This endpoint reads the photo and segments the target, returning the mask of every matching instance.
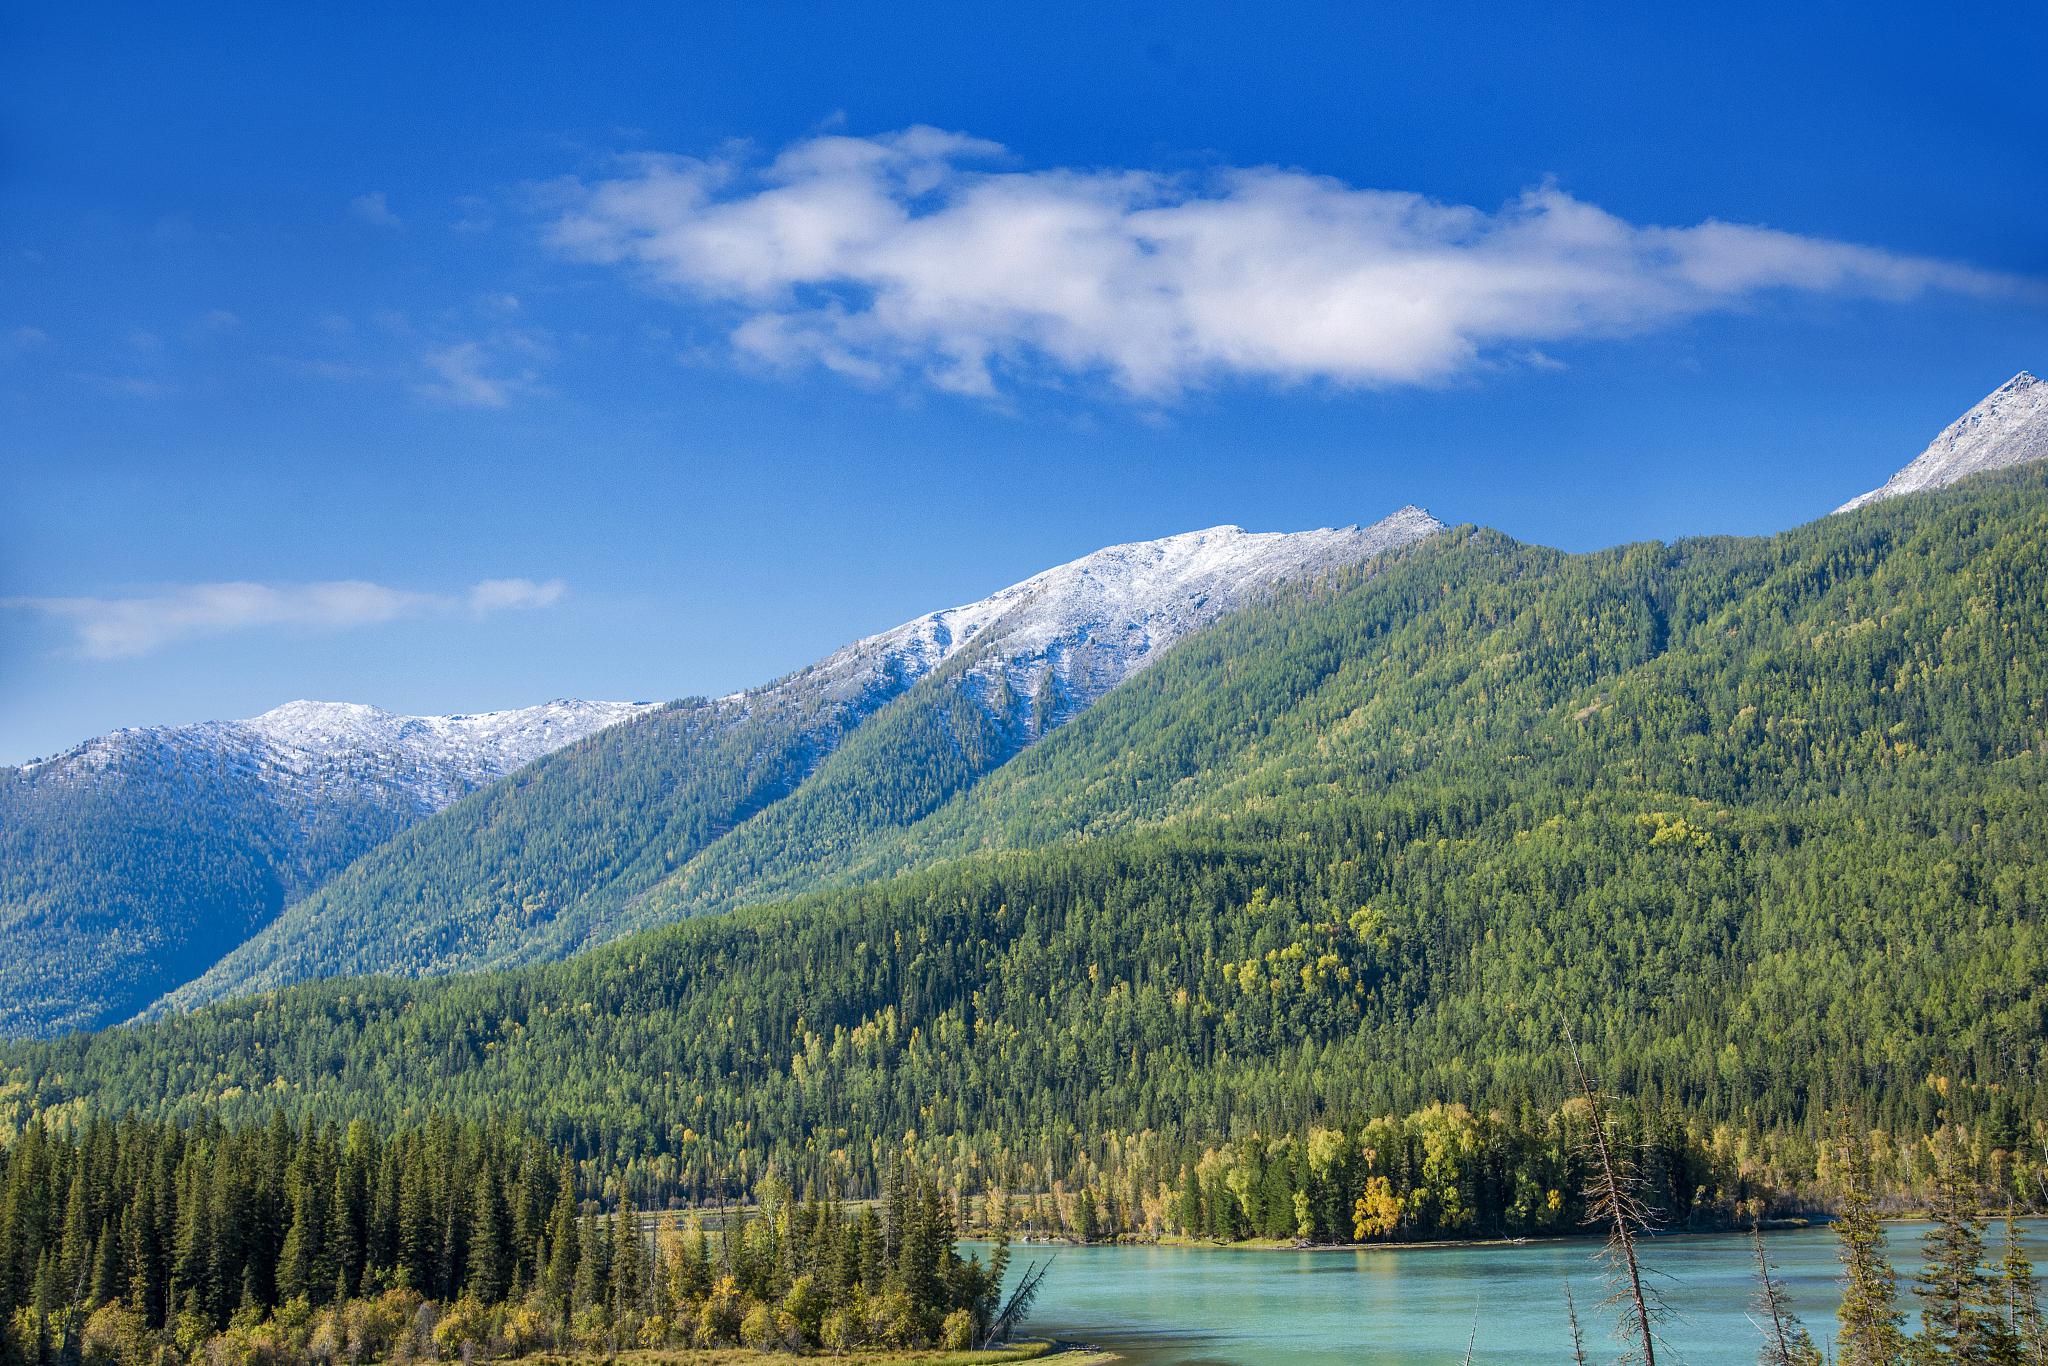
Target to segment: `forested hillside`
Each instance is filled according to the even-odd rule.
[[[411,976],[554,959],[680,915],[803,888],[837,866],[850,839],[900,830],[1088,708],[1181,639],[1281,584],[1353,567],[1442,529],[1425,511],[1408,507],[1372,525],[1293,533],[1249,533],[1231,526],[1103,549],[966,605],[930,614],[854,644],[767,686],[713,700],[681,701],[464,802],[370,854],[167,1000],[177,1007],[314,977],[379,971]],[[704,862],[688,899],[647,895],[695,865]]]
[[[6,1050],[4,1100],[15,1119],[115,1110],[368,1117],[388,1125],[440,1104],[478,1115],[517,1107],[549,1138],[626,1164],[652,1186],[689,1193],[742,1188],[772,1163],[872,1185],[905,1136],[931,1161],[1019,1185],[1059,1178],[1172,1184],[1210,1148],[1459,1102],[1525,1128],[1568,1093],[1563,1021],[1671,1152],[1705,1153],[1700,1200],[1735,1199],[1747,1180],[1794,1186],[1815,1176],[1819,1133],[1833,1110],[1898,1137],[1927,1133],[1943,1113],[1970,1126],[1988,1169],[2016,1181],[2048,1135],[2048,1097],[2038,1081],[2048,1029],[2048,641],[2048,475],[2037,468],[1865,509],[1763,540],[1708,539],[1568,556],[1469,529],[1402,551],[1376,574],[1304,589],[1212,629],[899,839],[871,846],[878,869],[937,853],[964,855],[901,877],[661,930],[555,965],[427,983],[319,983],[126,1030]],[[1910,1182],[1916,1158],[1900,1148],[1893,1173]]]
[[[454,716],[405,717],[363,705],[295,701],[247,720],[118,730],[26,767],[0,769],[0,971],[0,1037],[57,1033],[127,1019],[167,989],[188,980],[351,860],[451,802],[532,760],[645,709],[634,704],[561,700],[517,710]]]
[[[339,866],[417,818],[405,807],[371,801],[338,803],[311,812],[279,799],[238,753],[210,755],[146,736],[131,745],[127,761],[77,782],[17,769],[0,770],[0,932],[8,949],[0,958],[0,1037],[60,1032],[124,1019],[170,985],[193,976]]]

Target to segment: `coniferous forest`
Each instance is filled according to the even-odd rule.
[[[794,1350],[983,1345],[1012,1326],[1021,1305],[1001,1297],[1010,1252],[1000,1221],[988,1261],[959,1255],[955,1203],[913,1169],[892,1168],[880,1200],[855,1209],[828,1198],[796,1198],[774,1177],[761,1181],[749,1218],[722,1219],[714,1232],[670,1215],[649,1232],[630,1202],[605,1205],[590,1167],[501,1125],[434,1123],[382,1137],[368,1125],[293,1128],[280,1117],[251,1128],[99,1120],[66,1137],[33,1125],[7,1148],[0,1182],[0,1345],[11,1362],[62,1363],[164,1360],[354,1362],[684,1345]]]

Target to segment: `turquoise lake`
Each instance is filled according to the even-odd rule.
[[[1123,1246],[1015,1248],[1018,1263],[1053,1254],[1055,1261],[1027,1331],[1105,1347],[1138,1366],[1331,1366],[1339,1363],[1459,1363],[1476,1323],[1475,1362],[1559,1364],[1570,1360],[1563,1286],[1572,1285],[1592,1362],[1617,1354],[1590,1241],[1505,1246],[1301,1252]],[[1699,1235],[1657,1239],[1646,1252],[1673,1317],[1663,1328],[1668,1360],[1698,1366],[1734,1366],[1756,1362],[1759,1337],[1747,1314],[1755,1288],[1753,1255],[1746,1235]],[[1837,1267],[1832,1234],[1813,1230],[1767,1234],[1766,1247],[1802,1319],[1823,1346],[1832,1339]],[[1890,1225],[1887,1230],[1904,1297],[1910,1302],[1910,1272],[1918,1266],[1919,1225]],[[1997,1262],[2003,1230],[1994,1224],[1986,1233],[1988,1261]],[[2026,1240],[2038,1264],[2048,1260],[2038,1224]]]

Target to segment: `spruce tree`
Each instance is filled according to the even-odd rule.
[[[615,1322],[623,1327],[645,1311],[650,1279],[645,1241],[640,1229],[636,1208],[628,1201],[613,1218],[612,1247],[613,1255],[611,1297]]]
[[[572,1309],[579,1254],[577,1207],[575,1196],[575,1169],[566,1157],[557,1184],[557,1195],[549,1222],[546,1240],[549,1252],[544,1277],[544,1292],[560,1318],[566,1320]]]
[[[59,1274],[65,1293],[75,1299],[83,1295],[90,1272],[89,1258],[91,1233],[86,1202],[86,1174],[83,1161],[75,1162],[68,1188],[60,1245]]]
[[[470,1203],[472,1219],[468,1243],[469,1291],[484,1303],[495,1303],[503,1296],[511,1281],[509,1216],[495,1167],[488,1159],[480,1169],[475,1192]]]
[[[2004,1325],[1996,1312],[1992,1282],[1985,1269],[1979,1194],[1959,1132],[1947,1126],[1938,1131],[1933,1142],[1935,1160],[1928,1211],[1932,1226],[1923,1238],[1924,1266],[1914,1285],[1921,1307],[1922,1327],[1914,1342],[1915,1358],[1989,1364],[2000,1359]]]
[[[2009,1212],[2004,1222],[2004,1247],[2000,1270],[1999,1297],[2004,1314],[2007,1340],[2014,1360],[2030,1366],[2041,1366],[2048,1361],[2048,1324],[2044,1322],[2031,1261],[2022,1243],[2015,1219]]]
[[[1906,1350],[1894,1271],[1887,1258],[1885,1234],[1876,1212],[1868,1153],[1860,1137],[1846,1133],[1837,1141],[1841,1179],[1837,1216],[1833,1223],[1842,1270],[1837,1347],[1840,1366],[1896,1366]]]
[[[577,1248],[572,1300],[577,1311],[605,1305],[609,1296],[612,1253],[609,1220],[594,1216],[580,1222],[575,1234]]]

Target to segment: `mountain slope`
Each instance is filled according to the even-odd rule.
[[[1947,486],[1972,475],[2048,459],[2048,385],[2024,370],[1990,394],[1937,436],[1927,449],[1878,488],[1845,502],[1836,512],[1848,512],[1877,501]]]
[[[695,907],[678,899],[647,896],[693,865],[710,869],[723,904],[752,891],[803,885],[815,864],[832,860],[843,825],[886,828],[909,823],[1083,711],[1185,637],[1286,582],[1364,563],[1441,529],[1424,511],[1408,507],[1372,526],[1273,534],[1225,527],[1101,550],[964,606],[933,613],[850,645],[777,683],[722,699],[681,701],[457,805],[364,858],[164,1003],[176,1008],[316,976],[370,972],[419,975],[553,958]]]
[[[10,949],[0,967],[0,1036],[58,1031],[126,1017],[169,987],[189,978],[365,849],[516,767],[642,710],[630,704],[560,701],[521,710],[453,717],[407,717],[360,705],[299,701],[247,720],[118,731],[0,775],[0,934]]]
[[[695,919],[556,964],[431,982],[323,982],[125,1030],[5,1051],[2,1113],[77,1106],[393,1118],[427,1102],[476,1113],[517,1111],[554,1139],[632,1158],[651,1179],[726,1189],[772,1163],[870,1182],[909,1132],[933,1159],[998,1179],[1036,1163],[1038,1183],[1116,1156],[1147,1194],[1208,1145],[1452,1099],[1509,1110],[1569,1093],[1559,1022],[1569,1017],[1613,1083],[1667,1123],[1806,1135],[1844,1108],[1897,1135],[1919,1135],[1944,1114],[2014,1152],[2048,1131],[2048,615],[2048,471],[2028,468],[1754,540],[1716,538],[1568,556],[1469,528],[1433,537],[1361,573],[1333,574],[1221,621],[945,809],[1024,845],[778,906]]]

